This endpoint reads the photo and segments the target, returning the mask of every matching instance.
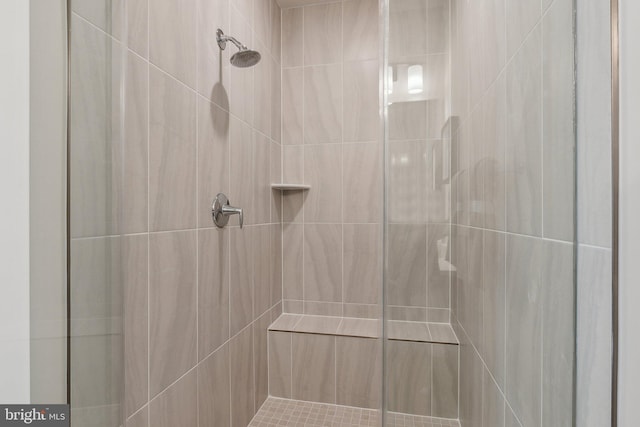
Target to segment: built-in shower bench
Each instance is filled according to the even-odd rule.
[[[356,318],[283,313],[268,328],[269,395],[277,397],[366,408],[378,408],[381,397],[382,349],[381,343],[382,325],[380,320]],[[396,412],[457,419],[459,342],[450,324],[407,321],[388,321],[386,332],[388,343],[386,351],[390,382],[388,386],[389,396],[399,396],[389,400],[389,408]]]

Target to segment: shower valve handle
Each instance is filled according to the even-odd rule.
[[[219,193],[214,200],[212,206],[212,215],[214,223],[217,227],[222,228],[226,226],[231,215],[239,215],[239,223],[241,230],[243,227],[243,209],[231,206],[227,197],[223,193]]]

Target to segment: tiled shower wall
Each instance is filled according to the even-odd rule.
[[[281,312],[281,235],[279,194],[271,191],[270,183],[281,178],[280,111],[280,9],[274,0],[178,0],[110,2],[111,1],[73,1],[71,86],[72,98],[71,152],[72,314],[72,402],[76,425],[117,425],[122,412],[129,426],[188,426],[221,425],[246,426],[267,396],[267,327]],[[262,60],[256,67],[244,69],[230,67],[231,45],[221,55],[214,38],[218,27],[261,52]],[[218,191],[228,194],[232,204],[245,209],[245,227],[240,229],[234,216],[225,230],[216,229],[211,220],[210,204]],[[124,118],[124,135],[119,129]]]
[[[455,327],[461,342],[460,369],[460,418],[463,426],[572,426],[572,390],[574,359],[574,175],[575,171],[573,5],[572,0],[482,1],[452,0],[452,55],[453,113],[459,120],[452,137],[452,261],[457,270],[452,279],[452,302]]]
[[[378,0],[346,0],[282,10],[282,114],[283,182],[309,184],[311,189],[304,192],[285,192],[283,196],[283,294],[285,311],[302,313],[358,317],[378,317],[381,279],[382,157],[379,105],[379,55]]]

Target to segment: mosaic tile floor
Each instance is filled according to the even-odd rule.
[[[370,426],[374,427],[378,425],[378,411],[373,410],[319,403],[298,401],[269,397],[250,423],[248,427],[301,426],[366,427]],[[451,420],[392,413],[388,413],[388,427],[459,427],[460,425],[457,420]]]

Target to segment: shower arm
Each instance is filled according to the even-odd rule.
[[[241,51],[247,50],[248,48],[237,40],[237,39],[232,36],[225,35],[222,31],[223,30],[218,29],[217,34],[217,42],[219,46],[222,50],[225,50],[226,46],[226,42],[230,41],[231,42]]]

